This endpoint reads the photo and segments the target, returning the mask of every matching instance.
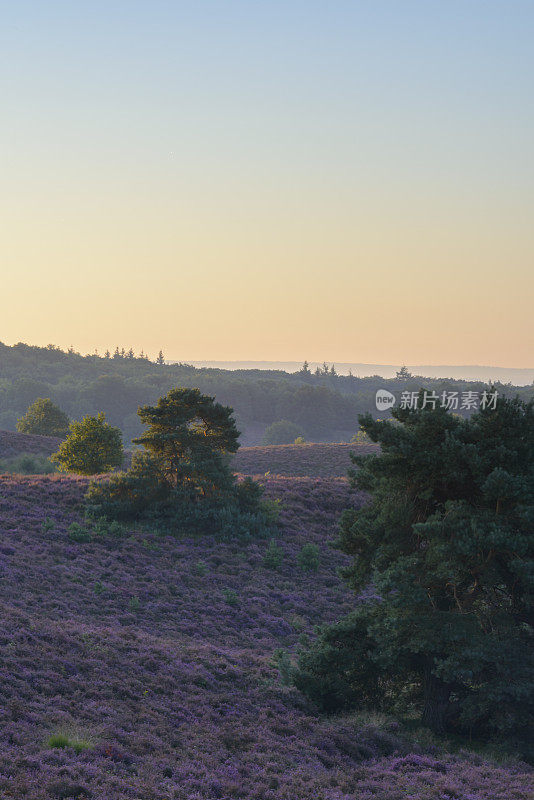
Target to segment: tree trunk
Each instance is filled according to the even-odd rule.
[[[447,713],[450,709],[450,705],[449,700],[451,691],[451,687],[432,674],[432,666],[428,665],[425,670],[424,681],[424,704],[422,716],[422,723],[429,728],[435,733],[440,735],[446,733]]]

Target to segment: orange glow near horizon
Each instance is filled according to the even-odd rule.
[[[0,136],[6,154],[1,204],[2,236],[2,342],[70,346],[84,353],[120,346],[180,360],[297,360],[402,364],[476,364],[533,368],[534,227],[531,221],[533,116],[527,98],[531,19],[520,21],[494,11],[460,21],[419,5],[417,19],[391,5],[386,21],[363,4],[328,14],[314,5],[304,17],[295,9],[269,4],[262,10],[238,3],[228,5],[229,18],[204,19],[201,10],[178,11],[161,6],[161,20],[136,7],[127,21],[102,5],[102,19],[53,15],[24,21],[14,8],[5,51],[13,71],[4,109],[6,124]]]

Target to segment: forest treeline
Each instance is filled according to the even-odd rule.
[[[381,387],[394,392],[417,391],[422,385],[438,393],[445,391],[483,391],[485,384],[451,379],[432,379],[406,375],[397,379],[385,379],[379,376],[365,377],[338,375],[332,364],[313,373],[305,368],[291,374],[282,371],[199,368],[183,363],[165,364],[162,353],[155,362],[125,349],[103,355],[82,355],[72,350],[64,351],[56,346],[38,347],[21,343],[11,346],[0,343],[0,429],[15,430],[17,419],[23,415],[30,404],[40,397],[50,398],[72,419],[104,412],[108,421],[122,430],[126,442],[140,434],[141,428],[137,414],[137,407],[151,403],[174,387],[196,388],[234,409],[238,428],[243,432],[242,443],[258,443],[265,427],[280,420],[287,420],[296,424],[308,441],[348,441],[358,428],[357,414],[369,412],[376,416],[375,393]],[[515,387],[497,384],[502,395],[518,395],[526,400],[534,395],[534,387]]]

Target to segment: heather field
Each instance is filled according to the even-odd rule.
[[[299,444],[241,447],[233,459],[234,468],[241,473],[251,475],[263,475],[269,471],[272,475],[323,477],[333,477],[346,476],[348,470],[351,465],[350,454],[352,452],[362,455],[378,451],[376,445],[370,445],[339,443],[307,443]]]
[[[528,800],[534,797],[533,775],[524,764],[496,764],[481,756],[461,751],[447,756],[423,734],[405,734],[397,723],[354,716],[331,719],[319,716],[294,689],[286,687],[274,654],[280,649],[293,653],[304,636],[312,636],[315,624],[337,618],[354,603],[336,574],[344,558],[328,546],[340,510],[363,501],[344,479],[266,477],[266,494],[281,503],[279,546],[284,553],[277,569],[263,563],[268,542],[161,536],[142,530],[91,532],[84,521],[81,502],[86,480],[59,476],[30,478],[1,476],[0,481],[0,580],[2,669],[0,715],[0,799],[93,798],[97,800],[441,800]],[[306,572],[299,566],[298,553],[307,541],[320,546],[319,572]]]

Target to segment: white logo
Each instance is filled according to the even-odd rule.
[[[393,407],[395,403],[395,396],[390,392],[384,389],[379,389],[376,393],[376,408],[380,411],[384,411],[389,409]]]

